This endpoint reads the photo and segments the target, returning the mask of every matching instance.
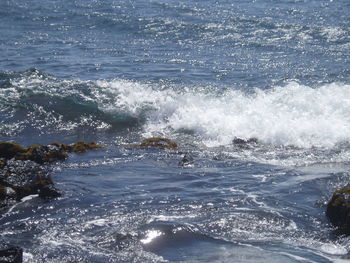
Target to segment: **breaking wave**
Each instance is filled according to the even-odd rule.
[[[159,134],[168,135],[175,132],[188,131],[201,137],[208,146],[214,146],[230,144],[235,137],[246,138],[254,137],[265,143],[281,145],[292,145],[305,148],[316,147],[330,147],[350,139],[350,86],[345,84],[333,83],[314,88],[293,82],[267,90],[257,90],[250,95],[237,90],[228,90],[223,92],[213,89],[185,88],[179,92],[174,89],[155,89],[148,85],[126,83],[118,80],[97,82],[97,86],[102,88],[104,97],[107,93],[116,100],[103,105],[104,110],[110,111],[123,109],[130,114],[137,115],[144,114],[147,120],[144,125],[145,135],[152,135]]]
[[[184,132],[198,136],[208,146],[216,146],[230,144],[235,137],[244,138],[254,137],[264,143],[276,145],[292,145],[303,148],[318,147],[332,147],[339,143],[350,141],[350,85],[342,83],[323,84],[317,87],[306,86],[296,82],[291,82],[265,90],[257,89],[251,93],[245,93],[239,90],[208,87],[173,87],[150,84],[118,79],[90,81],[74,80],[61,80],[36,70],[30,70],[23,73],[2,73],[0,85],[1,116],[0,131],[4,134],[11,133],[11,129],[18,131],[30,126],[45,130],[54,127],[60,131],[73,129],[80,125],[90,125],[97,129],[106,129],[136,125],[142,128],[142,136],[157,135],[173,136]]]

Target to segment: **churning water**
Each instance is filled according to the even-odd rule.
[[[349,179],[350,138],[350,4],[348,0],[292,1],[249,0],[245,1],[102,0],[48,1],[5,0],[0,2],[0,141],[16,141],[25,145],[58,141],[70,143],[80,140],[95,141],[108,147],[81,155],[72,154],[67,161],[50,166],[56,186],[64,193],[62,197],[49,201],[30,196],[0,214],[1,241],[21,246],[24,250],[24,262],[345,262],[349,261],[350,239],[335,235],[325,216],[325,205],[333,190],[346,185]],[[152,136],[169,137],[178,143],[179,150],[136,149],[126,146]],[[257,142],[243,145],[234,143],[234,138],[256,138]],[[185,165],[178,165],[185,155],[192,160]]]

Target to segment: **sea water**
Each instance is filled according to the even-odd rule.
[[[348,262],[350,242],[347,237],[336,235],[325,215],[325,205],[335,189],[345,186],[349,182],[350,135],[350,2],[346,0],[278,0],[185,1],[167,0],[98,0],[48,1],[1,0],[0,8],[0,141],[17,141],[25,146],[36,143],[94,141],[108,148],[79,155],[71,154],[68,160],[49,166],[54,182],[64,195],[52,200],[42,200],[37,196],[28,197],[0,213],[0,241],[23,247],[25,262]],[[127,147],[151,136],[169,137],[180,145],[177,150],[139,149]],[[236,138],[257,140],[249,144],[234,144]],[[180,162],[184,156],[191,157],[188,163]]]

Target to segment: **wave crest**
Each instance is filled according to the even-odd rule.
[[[2,73],[0,85],[0,113],[2,117],[1,126],[2,131],[18,126],[57,126],[60,131],[88,123],[92,127],[104,129],[134,125],[142,126],[144,136],[161,135],[172,136],[186,130],[198,136],[208,146],[229,145],[235,137],[246,138],[254,137],[264,143],[279,145],[292,145],[304,148],[317,147],[332,147],[339,143],[350,140],[350,84],[334,83],[311,87],[292,82],[266,90],[257,89],[252,94],[232,89],[221,90],[210,87],[172,87],[141,83],[119,79],[90,81],[74,80],[60,80],[36,70],[30,70],[23,73]]]
[[[331,147],[340,142],[350,140],[350,85],[332,83],[316,88],[305,86],[293,82],[283,87],[276,87],[268,91],[256,90],[254,94],[247,94],[232,89],[220,95],[209,93],[188,93],[176,96],[175,103],[171,103],[167,111],[163,109],[162,112],[166,112],[162,118],[152,118],[146,126],[146,130],[151,133],[161,130],[191,130],[202,137],[208,146],[214,146],[230,144],[235,137],[248,138],[255,137],[265,143],[281,145],[292,145],[305,148],[314,147]]]

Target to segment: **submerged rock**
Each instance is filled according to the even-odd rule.
[[[326,214],[332,224],[338,228],[340,232],[341,233],[349,235],[350,233],[350,186],[345,187],[334,192],[332,197],[327,206]]]
[[[22,263],[23,261],[23,250],[19,247],[16,246],[0,245],[0,262],[3,263]]]
[[[171,149],[175,149],[177,148],[177,144],[171,140],[167,138],[156,137],[153,137],[145,139],[139,144],[133,145],[133,147],[142,147],[149,148],[147,147],[156,148]]]

